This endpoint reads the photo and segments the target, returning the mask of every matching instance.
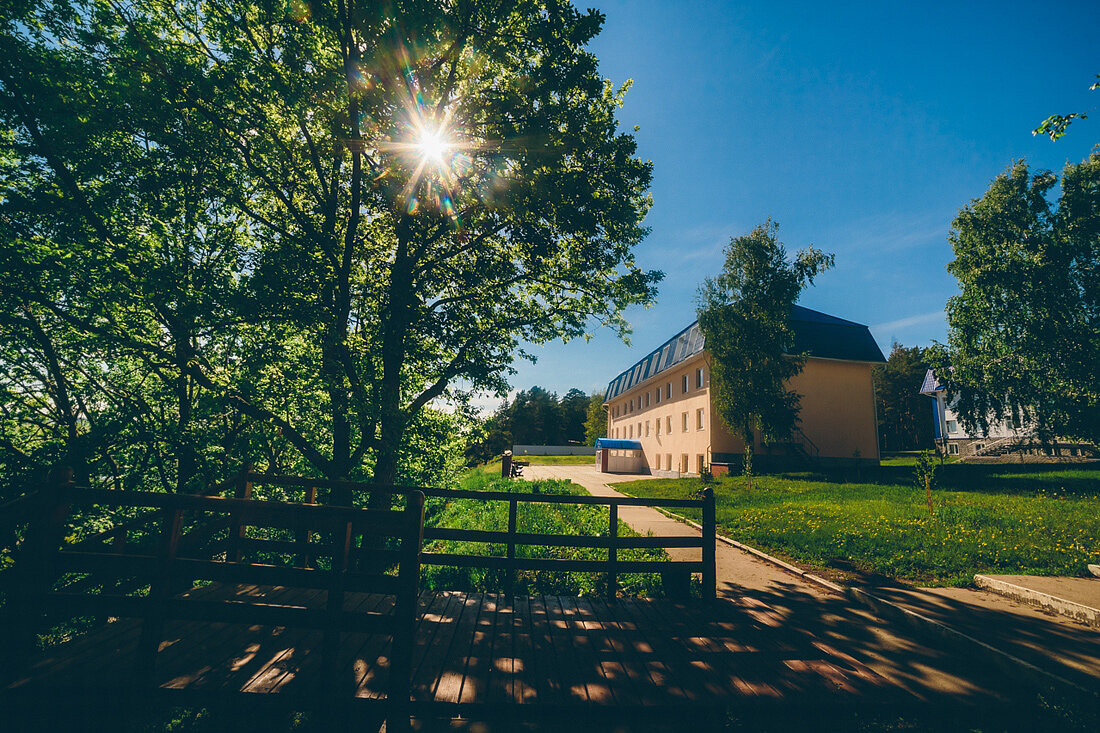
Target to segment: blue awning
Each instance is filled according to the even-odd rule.
[[[620,439],[598,438],[594,447],[598,450],[605,449],[632,450],[643,450],[640,441]]]

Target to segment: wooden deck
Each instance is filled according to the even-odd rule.
[[[577,708],[640,712],[677,709],[724,709],[754,701],[777,702],[844,697],[852,701],[880,696],[890,685],[865,666],[811,636],[784,628],[766,608],[729,601],[606,600],[555,596],[516,597],[447,591],[421,593],[413,657],[413,710],[432,715],[475,715],[490,710],[532,711]],[[386,696],[390,641],[386,635],[341,634],[339,662],[343,689],[321,689],[322,632],[230,623],[170,622],[165,627],[153,683],[135,678],[134,669],[140,631],[138,622],[118,619],[33,661],[4,692],[9,696],[44,694],[59,700],[63,692],[106,699],[152,687],[196,700],[248,694],[304,710],[319,704],[378,702]],[[215,584],[182,594],[306,608],[324,607],[324,590]],[[385,611],[393,596],[348,593],[344,610]]]

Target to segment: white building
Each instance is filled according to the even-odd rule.
[[[1055,455],[1055,446],[1039,446],[1027,425],[1013,424],[1010,419],[998,421],[988,416],[988,434],[973,434],[968,432],[954,409],[958,397],[948,402],[946,387],[936,379],[931,369],[928,369],[919,392],[931,398],[935,416],[934,423],[936,444],[948,455],[993,457],[1010,453],[1024,455]],[[1056,444],[1060,455],[1073,457],[1090,455],[1091,450],[1088,446],[1076,442],[1057,439]]]

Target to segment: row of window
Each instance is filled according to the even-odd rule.
[[[652,469],[670,471],[677,470],[681,473],[690,473],[689,454],[680,454],[678,467],[673,470],[672,454],[656,454],[651,465]],[[703,454],[697,454],[696,457],[695,473],[702,473],[705,463]]]
[[[658,418],[654,421],[644,420],[644,437],[643,433],[643,422],[639,421],[625,426],[613,428],[610,437],[620,439],[631,439],[651,436],[651,426],[655,431],[657,437],[662,436],[662,425],[664,425],[666,434],[673,434],[673,420],[671,415],[664,418]],[[695,424],[696,430],[705,430],[705,410],[701,408],[696,410]],[[681,432],[689,432],[689,412],[681,412]],[[635,424],[638,428],[635,433]]]
[[[617,418],[624,414],[633,413],[637,409],[647,409],[653,404],[660,404],[662,400],[662,393],[667,401],[672,399],[672,382],[668,382],[664,388],[659,387],[653,392],[647,392],[620,405],[613,406],[612,417]],[[695,372],[695,389],[702,389],[705,384],[705,378],[704,367],[698,367]],[[690,375],[686,373],[682,375],[681,394],[688,394],[690,390]]]

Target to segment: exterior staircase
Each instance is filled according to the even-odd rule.
[[[775,447],[782,448],[786,456],[794,458],[796,462],[805,468],[812,469],[818,465],[820,456],[820,448],[799,428],[795,426],[789,441],[776,443]]]
[[[1019,435],[1014,435],[997,439],[987,444],[973,454],[976,457],[999,457],[1016,451],[1023,445],[1029,441],[1029,436]]]

